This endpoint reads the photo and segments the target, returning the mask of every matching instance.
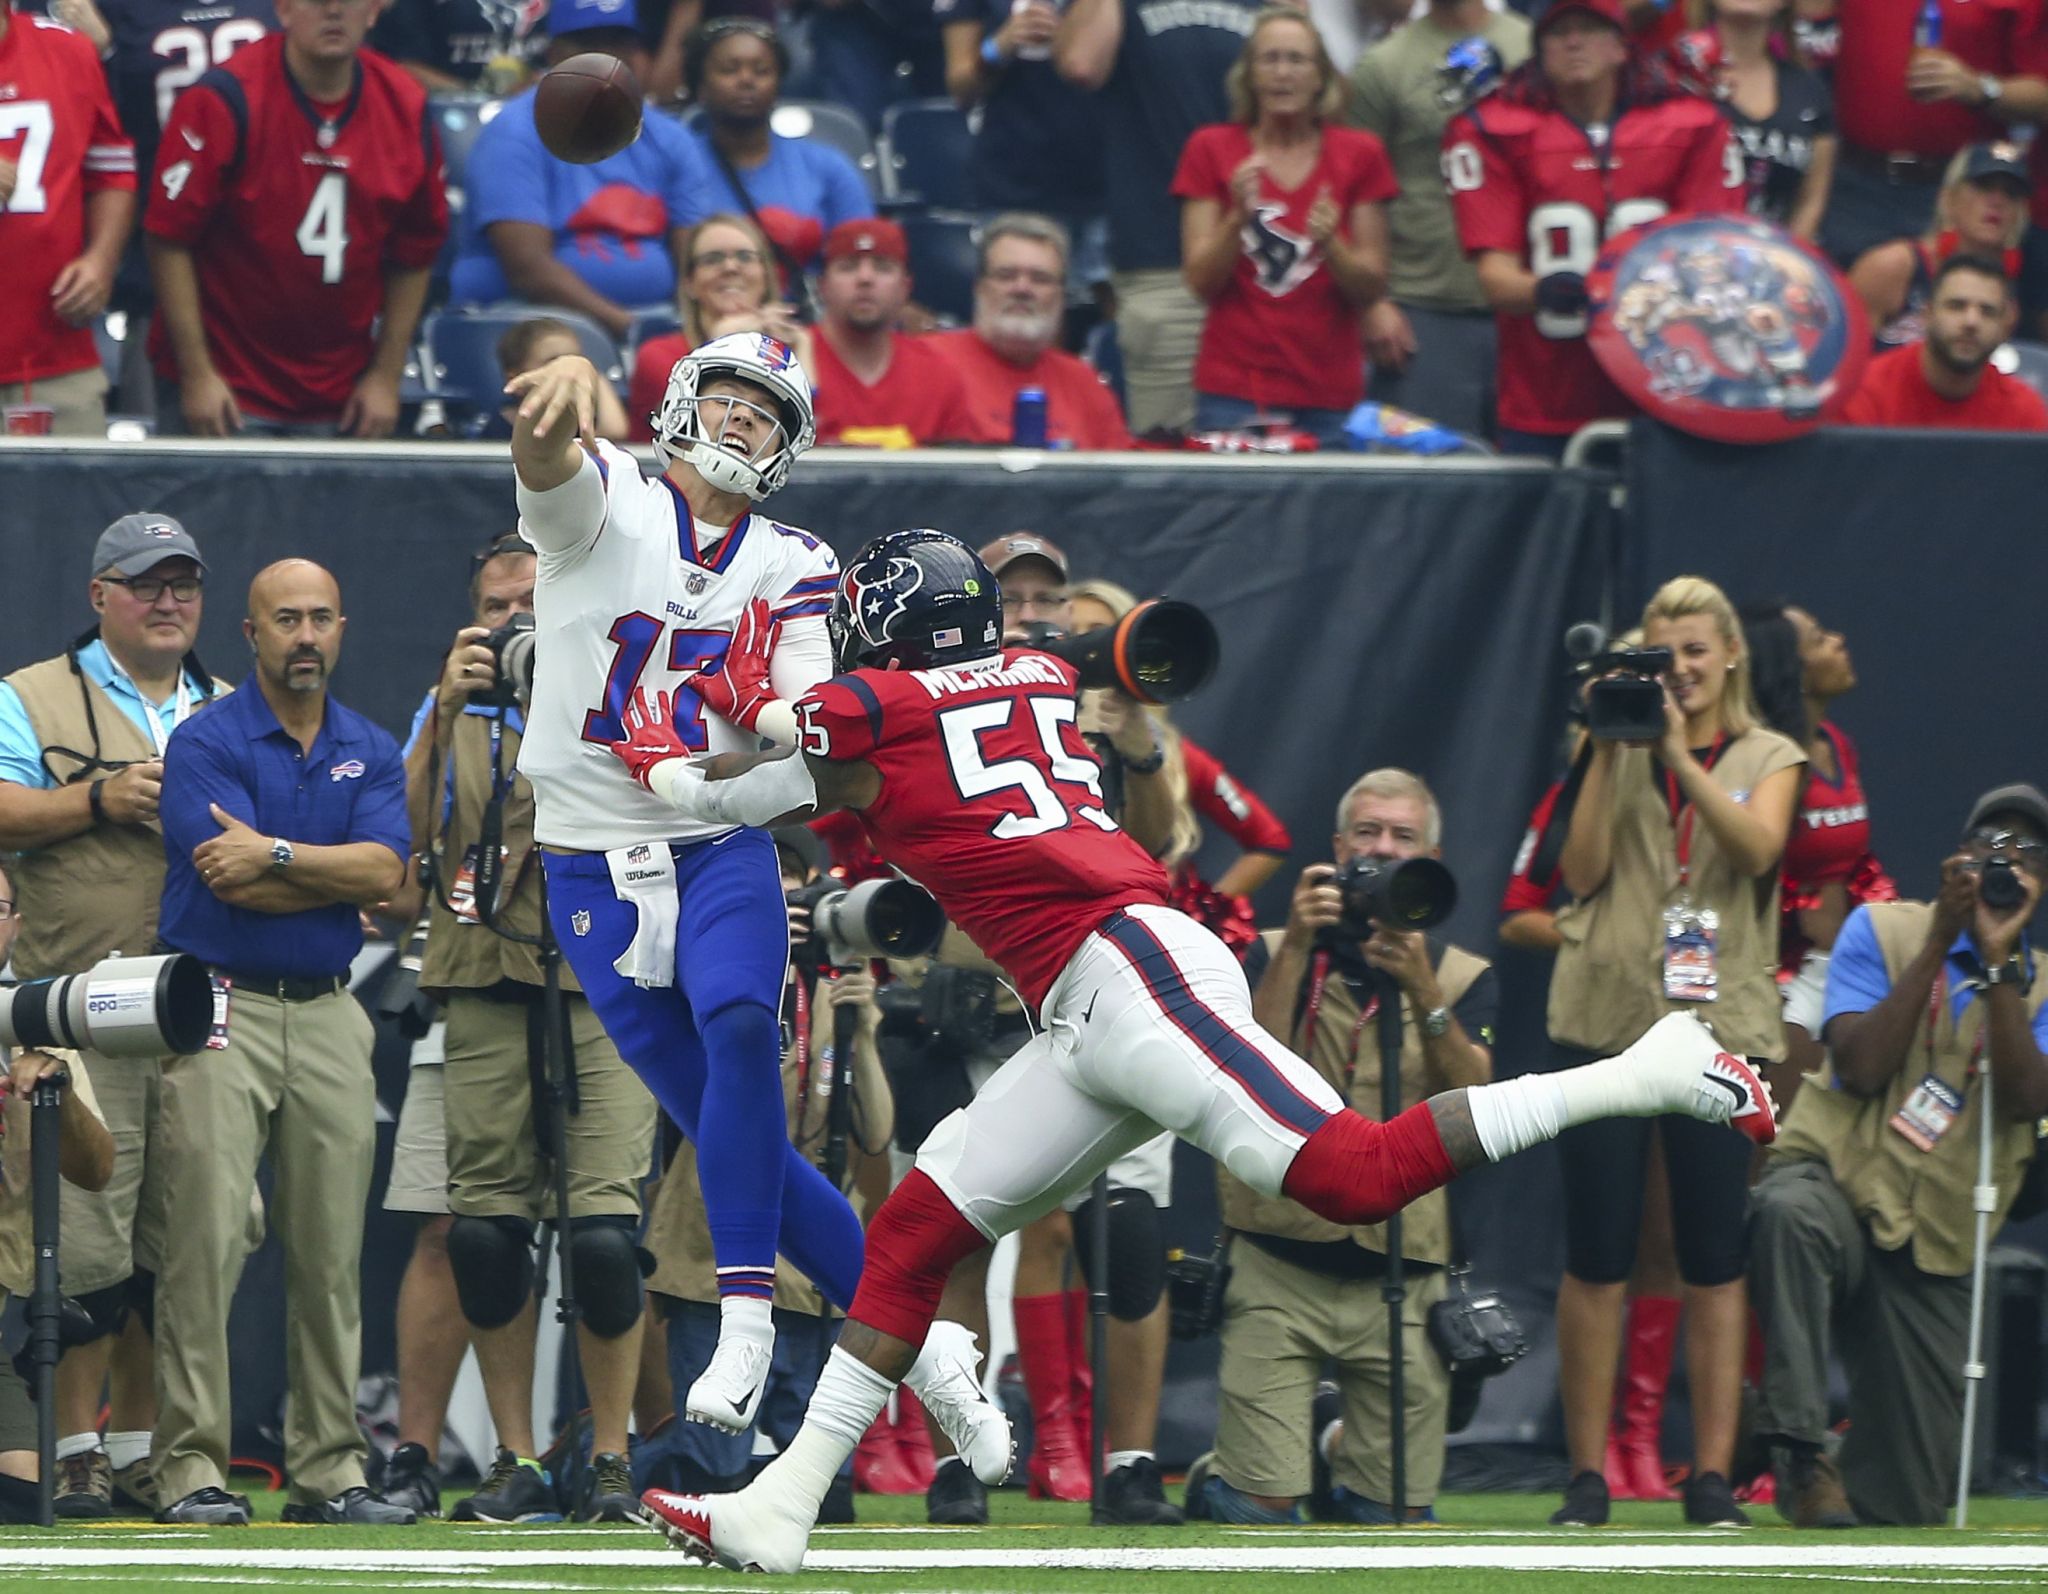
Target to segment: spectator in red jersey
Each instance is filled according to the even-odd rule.
[[[1070,249],[1066,231],[1048,218],[1026,212],[1009,212],[990,221],[980,240],[973,327],[928,336],[925,343],[945,356],[964,381],[968,399],[969,442],[1004,445],[1013,441],[1017,393],[1029,388],[1045,394],[1047,445],[1092,450],[1127,450],[1134,445],[1115,397],[1086,362],[1055,347],[1063,320]]]
[[[2048,119],[2048,33],[2039,0],[1857,0],[1838,7],[1838,47],[1832,76],[1841,140],[1840,162],[1821,236],[1828,251],[1846,267],[1877,244],[1922,233],[1934,213],[1938,189],[1949,161],[1967,145],[2010,138],[2016,126]],[[1938,19],[1938,45],[1922,46],[1930,2]]]
[[[861,218],[839,224],[825,239],[819,294],[824,313],[814,330],[805,366],[815,384],[817,436],[821,443],[900,448],[967,439],[972,433],[964,384],[957,370],[925,340],[899,336],[896,329],[912,290],[904,232],[894,221]]]
[[[1233,430],[1264,419],[1284,420],[1329,448],[1344,445],[1343,424],[1364,395],[1365,363],[1360,314],[1387,290],[1388,241],[1384,205],[1400,192],[1384,145],[1372,133],[1333,124],[1343,104],[1343,84],[1315,27],[1300,12],[1276,7],[1260,13],[1226,82],[1233,121],[1196,130],[1183,152],[1172,190],[1182,201],[1183,274],[1208,307],[1195,369],[1197,430]]]
[[[629,384],[628,408],[635,442],[652,441],[651,416],[659,407],[674,365],[686,354],[717,337],[735,332],[760,331],[794,347],[806,371],[812,370],[809,334],[797,321],[795,308],[777,296],[773,253],[765,234],[750,217],[723,211],[705,218],[690,230],[680,252],[683,264],[678,300],[683,330],[645,340],[636,352]]]
[[[1632,53],[1619,0],[1556,0],[1537,27],[1537,55],[1510,75],[1501,89],[1452,121],[1445,132],[1445,168],[1462,238],[1496,318],[1499,341],[1499,440],[1504,451],[1560,457],[1571,434],[1592,420],[1628,416],[1634,408],[1600,369],[1586,342],[1588,298],[1585,282],[1603,240],[1671,212],[1739,212],[1746,201],[1746,171],[1728,124],[1714,104],[1687,88],[1664,62]]]
[[[1919,238],[1903,238],[1880,244],[1856,260],[1849,279],[1868,310],[1877,344],[1884,349],[1917,343],[1924,336],[1935,271],[1944,260],[1958,253],[2000,260],[2008,277],[2020,270],[2019,242],[2026,228],[2030,183],[2020,150],[2010,143],[1974,145],[1955,156],[1942,187],[1933,226]]]
[[[389,436],[398,420],[400,379],[448,223],[443,160],[424,91],[407,73],[362,45],[379,8],[376,0],[277,0],[282,32],[244,46],[177,99],[161,142],[145,222],[158,307],[148,350],[158,378],[159,431],[201,434]]]
[[[1876,357],[1843,410],[1843,423],[1851,426],[1924,427],[2012,431],[2048,431],[2048,406],[2030,386],[1991,367],[1991,355],[2012,329],[2016,312],[2012,285],[1997,261],[1955,254],[1937,268],[1925,340]]]
[[[134,213],[135,147],[121,131],[96,52],[86,37],[44,19],[0,12],[0,101],[11,114],[0,118],[0,405],[32,403],[54,411],[51,430],[61,435],[104,436],[105,379],[90,323],[106,306]]]

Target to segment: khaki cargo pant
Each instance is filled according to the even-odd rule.
[[[165,1061],[163,1072],[161,1130],[166,1236],[157,1294],[157,1376],[159,1412],[152,1459],[163,1501],[172,1503],[203,1487],[225,1487],[231,1424],[228,1312],[247,1252],[245,1228],[259,1161],[268,1152],[276,1174],[271,1220],[284,1248],[288,1385],[283,1449],[291,1497],[299,1502],[328,1498],[365,1481],[354,1402],[360,1363],[360,1253],[374,1151],[372,1024],[355,998],[346,992],[291,1004],[238,987],[233,993],[228,1048]]]
[[[155,1058],[113,1058],[87,1051],[83,1057],[114,1146],[115,1159],[111,1180],[100,1192],[86,1191],[65,1180],[60,1188],[60,1282],[65,1294],[76,1297],[112,1288],[128,1279],[140,1267],[153,1271],[159,1261],[163,1231],[161,1146],[158,1140],[162,1062]]]

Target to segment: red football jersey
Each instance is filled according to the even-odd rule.
[[[1015,649],[973,665],[925,671],[859,670],[822,683],[795,704],[803,750],[831,761],[868,761],[882,776],[880,795],[857,815],[876,853],[930,891],[983,952],[1012,975],[1029,1007],[1037,1008],[1084,938],[1118,907],[1166,902],[1165,872],[1103,811],[1098,764],[1075,729],[1077,675],[1069,665],[1040,652]]]
[[[1872,852],[1867,799],[1860,778],[1860,764],[1853,742],[1833,724],[1823,721],[1818,730],[1834,747],[1839,778],[1830,782],[1817,765],[1809,762],[1809,775],[1781,863],[1781,973],[1795,973],[1809,944],[1799,927],[1799,911],[1817,904],[1821,884],[1837,881],[1845,882],[1850,903],[1897,900],[1898,890]]]
[[[148,233],[193,251],[210,356],[240,405],[256,416],[289,420],[329,420],[340,414],[374,354],[373,325],[384,304],[386,271],[430,267],[448,231],[443,160],[423,90],[408,74],[372,51],[361,51],[351,92],[335,105],[316,105],[286,72],[281,35],[244,46],[177,99],[160,143],[144,225]],[[149,355],[159,374],[175,375],[175,357],[161,315],[150,332]]]
[[[1398,198],[1399,186],[1383,143],[1370,132],[1332,126],[1323,130],[1315,165],[1299,185],[1288,191],[1262,173],[1258,203],[1242,230],[1229,284],[1207,307],[1194,374],[1197,391],[1252,401],[1263,406],[1349,410],[1364,397],[1365,363],[1358,308],[1345,297],[1308,227],[1309,210],[1326,194],[1340,213],[1339,236],[1350,242],[1349,221],[1356,206]],[[1254,152],[1248,127],[1230,122],[1199,128],[1183,149],[1171,192],[1181,199],[1209,199],[1229,208],[1232,174]]]
[[[134,146],[121,130],[98,56],[86,37],[41,17],[15,12],[0,43],[0,157],[17,168],[12,196],[0,208],[0,383],[9,384],[88,369],[100,363],[91,325],[73,327],[52,310],[50,290],[61,271],[84,251],[86,196],[104,189],[135,188]]]
[[[922,335],[917,341],[947,359],[965,383],[969,442],[1001,446],[1013,440],[1015,395],[1024,388],[1042,389],[1047,399],[1047,438],[1054,446],[1103,451],[1126,450],[1134,446],[1116,398],[1092,367],[1078,357],[1056,348],[1049,349],[1028,367],[1019,367],[1001,357],[971,328]]]
[[[1562,113],[1490,97],[1450,123],[1444,137],[1444,169],[1466,253],[1509,252],[1540,278],[1558,272],[1590,274],[1604,240],[1672,212],[1743,212],[1747,196],[1745,163],[1730,126],[1714,103],[1688,94],[1625,108],[1602,141]],[[1601,370],[1586,340],[1586,316],[1498,316],[1498,419],[1502,427],[1535,434],[1568,435],[1590,420],[1630,416],[1636,408]]]
[[[1878,153],[1909,153],[1944,159],[1971,142],[2002,140],[2011,136],[2004,122],[1959,101],[1920,102],[1908,96],[1904,81],[1924,0],[1854,0],[1838,7],[1839,45],[1832,78],[1838,128],[1844,142]],[[2001,76],[2048,73],[2048,37],[2041,0],[1941,0],[1942,48],[1974,71]]]
[[[822,328],[813,331],[809,371],[814,383],[817,437],[820,443],[899,448],[970,439],[973,431],[964,382],[955,368],[918,338],[894,337],[889,367],[873,385],[866,384],[842,362]]]
[[[1188,785],[1188,799],[1199,815],[1217,824],[1241,849],[1285,853],[1292,848],[1291,832],[1255,791],[1239,783],[1213,754],[1184,736],[1181,744]]]
[[[1877,356],[1868,366],[1858,387],[1842,409],[1841,423],[1848,426],[1946,428],[1993,431],[2048,431],[2048,406],[2030,385],[1986,365],[1976,388],[1963,400],[1953,400],[1936,393],[1921,366],[1922,345],[1916,342]]]
[[[1563,788],[1563,781],[1557,781],[1548,788],[1532,812],[1501,899],[1499,914],[1504,918],[1523,912],[1547,910],[1552,904],[1561,882],[1559,869],[1554,865],[1546,878],[1537,878],[1533,872],[1537,850],[1550,823]]]

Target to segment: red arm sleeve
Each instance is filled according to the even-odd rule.
[[[871,755],[883,738],[883,708],[881,698],[863,672],[853,672],[822,682],[794,704],[799,730],[799,745],[806,754],[835,761],[856,761]]]
[[[223,195],[224,175],[236,156],[237,128],[231,112],[215,90],[203,83],[186,90],[175,103],[161,139],[144,221],[145,232],[173,244],[190,247],[204,232]]]
[[[1443,140],[1443,167],[1463,248],[1467,254],[1499,249],[1523,259],[1527,249],[1527,209],[1520,178],[1498,145],[1472,116],[1462,116],[1449,123]]]
[[[1196,810],[1230,836],[1244,850],[1285,854],[1292,849],[1291,835],[1286,826],[1256,793],[1239,784],[1215,756],[1184,736],[1182,746],[1189,786],[1189,799]]]

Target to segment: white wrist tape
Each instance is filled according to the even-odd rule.
[[[706,780],[700,765],[678,757],[657,765],[649,775],[649,790],[688,817],[703,822],[761,827],[788,813],[816,806],[816,787],[804,757],[798,754],[762,763],[729,780]]]
[[[798,727],[794,706],[789,702],[778,699],[763,707],[757,717],[754,729],[758,735],[778,746],[795,746],[798,741]]]

